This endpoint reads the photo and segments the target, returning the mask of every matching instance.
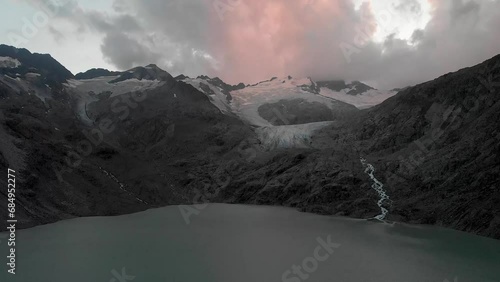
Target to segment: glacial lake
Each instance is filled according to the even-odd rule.
[[[159,281],[178,282],[290,282],[309,281],[327,282],[331,281],[352,282],[500,282],[500,241],[438,227],[383,223],[372,221],[300,213],[293,209],[278,207],[211,204],[197,214],[190,215],[188,225],[177,205],[118,217],[79,218],[17,231],[16,275],[7,274],[7,247],[5,233],[1,233],[0,253],[3,259],[0,281],[45,282],[112,282],[139,281],[155,282]]]

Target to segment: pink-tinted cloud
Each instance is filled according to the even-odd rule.
[[[278,0],[254,0],[250,1],[242,1],[237,5],[227,8],[223,13],[213,8],[210,20],[213,27],[210,47],[210,51],[221,63],[219,74],[226,79],[233,82],[240,80],[255,81],[266,79],[272,76],[291,75],[309,76],[320,70],[334,76],[340,66],[345,65],[345,59],[339,47],[342,42],[348,42],[352,44],[359,30],[375,31],[364,27],[370,18],[369,6],[365,5],[363,10],[368,17],[361,17],[361,12],[355,12],[353,4],[349,1],[341,0],[300,0],[296,1]]]
[[[78,26],[86,26],[76,33],[99,33],[102,37],[101,53],[107,61],[121,69],[154,63],[176,75],[181,73],[191,76],[203,74],[220,77],[230,83],[250,83],[276,76],[288,75],[304,77],[309,76],[315,79],[340,79],[364,81],[382,89],[402,87],[432,79],[445,73],[476,64],[500,53],[500,1],[458,0],[428,0],[432,7],[431,18],[426,27],[416,31],[410,41],[400,39],[396,36],[388,36],[381,42],[371,40],[375,34],[382,35],[397,29],[405,15],[423,10],[419,6],[422,0],[391,0],[397,4],[393,12],[398,13],[397,20],[381,23],[374,20],[380,18],[378,0],[366,0],[357,11],[352,0],[152,0],[145,1],[127,0],[115,0],[115,15],[77,8],[62,14]]]

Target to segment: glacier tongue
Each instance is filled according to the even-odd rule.
[[[318,122],[305,124],[295,125],[272,126],[260,127],[256,129],[256,132],[260,141],[262,142],[262,146],[267,150],[291,148],[308,148],[310,143],[312,134],[316,131],[329,125],[333,122]]]

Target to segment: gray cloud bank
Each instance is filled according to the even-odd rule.
[[[233,83],[241,81],[249,83],[280,75],[309,76],[318,79],[336,79],[359,80],[370,82],[380,88],[402,87],[426,81],[451,71],[476,64],[500,53],[500,1],[486,0],[429,0],[433,8],[432,18],[425,28],[414,32],[411,40],[407,41],[390,36],[378,44],[368,39],[384,25],[391,25],[391,21],[381,23],[376,21],[369,3],[365,3],[357,11],[350,0],[214,0],[150,0],[146,1],[124,0],[114,0],[112,13],[84,10],[75,2],[66,5],[59,17],[72,23],[80,34],[95,33],[102,35],[101,51],[107,61],[120,69],[127,69],[139,65],[154,63],[174,74],[184,73],[190,76],[204,74],[219,77]],[[417,0],[401,0],[390,13],[422,13],[422,8]],[[59,41],[71,35],[58,33],[56,26],[51,26],[51,31]]]

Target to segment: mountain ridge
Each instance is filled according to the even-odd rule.
[[[303,88],[314,83],[311,79],[277,78],[252,86],[230,86],[219,79],[202,76],[197,78],[173,77],[160,71],[147,74],[148,66],[121,75],[79,80],[72,76],[48,86],[25,74],[17,78],[10,77],[11,70],[0,69],[0,167],[17,169],[22,189],[17,193],[19,226],[24,228],[74,217],[124,214],[161,206],[209,202],[278,205],[293,207],[306,212],[362,218],[370,218],[379,214],[378,197],[360,159],[365,158],[375,169],[374,175],[383,183],[392,202],[387,204],[388,220],[443,226],[500,239],[499,183],[500,167],[498,159],[500,133],[497,128],[500,110],[497,82],[500,78],[500,54],[480,64],[399,91],[379,104],[360,110],[341,101],[328,108],[333,99]],[[5,198],[0,204],[0,216],[6,216]],[[40,72],[41,78],[53,76],[49,68]],[[62,69],[52,62],[56,75]],[[323,118],[336,110],[338,116]],[[0,199],[7,196],[0,192]]]

